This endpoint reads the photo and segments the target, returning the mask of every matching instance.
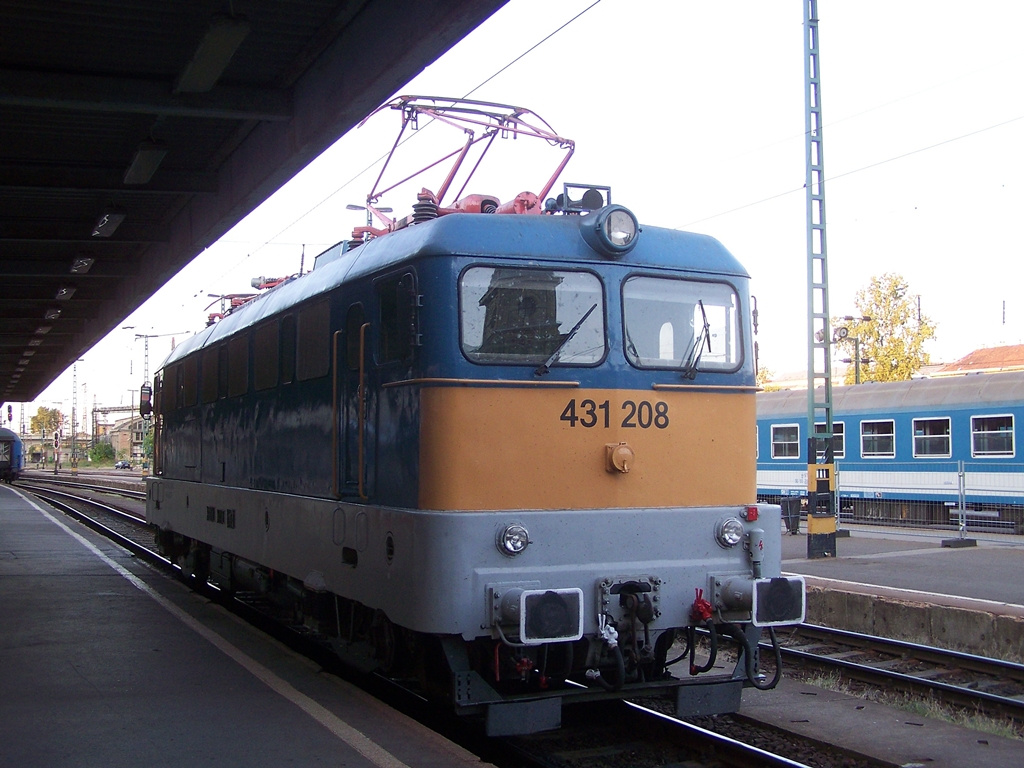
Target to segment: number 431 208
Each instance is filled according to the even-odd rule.
[[[614,418],[618,422],[618,427],[647,429],[652,427],[665,430],[669,425],[669,410],[668,403],[661,401],[656,402],[627,400],[621,403],[617,412],[613,415],[610,401],[597,402],[591,399],[576,400],[571,399],[561,413],[560,420],[569,423],[570,427],[592,428],[596,427],[609,428]]]

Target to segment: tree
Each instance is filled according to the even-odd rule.
[[[90,459],[94,462],[114,461],[114,451],[112,445],[108,442],[99,442],[89,451]]]
[[[929,318],[920,313],[919,306],[902,276],[894,273],[886,273],[872,278],[869,285],[856,293],[855,303],[858,313],[871,320],[856,319],[849,321],[839,318],[832,318],[833,329],[847,328],[848,335],[835,343],[852,361],[859,350],[860,358],[871,361],[860,365],[861,381],[907,381],[931,359],[923,349],[924,342],[935,337],[935,326]],[[855,378],[855,365],[851,365],[844,378],[844,383],[853,385]]]
[[[34,434],[45,432],[46,436],[51,436],[55,430],[60,428],[63,423],[64,417],[60,410],[39,407],[36,415],[31,417],[30,422],[30,432]]]

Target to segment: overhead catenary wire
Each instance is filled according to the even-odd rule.
[[[824,183],[830,182],[928,151],[1002,127],[1024,119],[1024,114],[1019,116],[925,146],[882,160],[872,163],[825,178]],[[674,229],[682,229],[784,197],[797,192],[802,192],[804,188],[802,185],[733,208],[679,225]]]

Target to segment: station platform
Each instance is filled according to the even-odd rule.
[[[1024,564],[1024,536],[995,533],[969,533],[977,545],[963,548],[943,546],[943,541],[956,536],[956,532],[854,525],[845,528],[849,535],[836,540],[836,557],[807,559],[807,535],[782,535],[783,572],[804,575],[807,587],[807,622],[1017,661],[1024,660],[1024,592],[1019,575]]]
[[[483,765],[479,759],[313,664],[162,574],[155,572],[95,533],[25,496],[15,487],[0,487],[0,766],[86,766],[167,768],[201,764],[263,767],[290,765],[366,768],[433,768]]]

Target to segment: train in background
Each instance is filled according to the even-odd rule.
[[[970,527],[1020,533],[1024,527],[1024,465],[1017,453],[1017,430],[1024,422],[1024,372],[1002,372],[883,383],[869,383],[833,388],[833,445],[841,520],[935,526],[959,525],[962,503]],[[758,498],[775,500],[807,493],[807,390],[759,393],[757,401]]]
[[[6,428],[0,428],[0,481],[10,483],[18,479],[24,468],[24,449],[22,440],[16,432]]]
[[[155,473],[147,482],[147,519],[156,526],[159,547],[189,578],[262,597],[351,662],[411,685],[463,715],[482,718],[490,735],[558,728],[563,702],[648,695],[670,696],[680,715],[736,711],[743,686],[771,687],[778,680],[759,671],[758,640],[765,629],[803,621],[803,579],[782,576],[780,507],[757,503],[753,446],[756,389],[747,272],[711,237],[640,225],[631,210],[612,202],[609,187],[565,185],[557,198],[523,192],[507,203],[489,195],[467,195],[445,208],[440,193],[421,191],[411,217],[365,228],[317,257],[314,270],[247,301],[174,350],[154,379]],[[461,100],[443,116],[486,123],[481,138],[531,135],[540,119],[522,109]],[[404,115],[436,115],[438,108],[413,97],[391,104]],[[718,640],[738,644],[738,660],[724,666],[714,658]],[[711,638],[711,658],[694,655],[701,632]],[[572,150],[569,141],[541,129],[543,140]]]

